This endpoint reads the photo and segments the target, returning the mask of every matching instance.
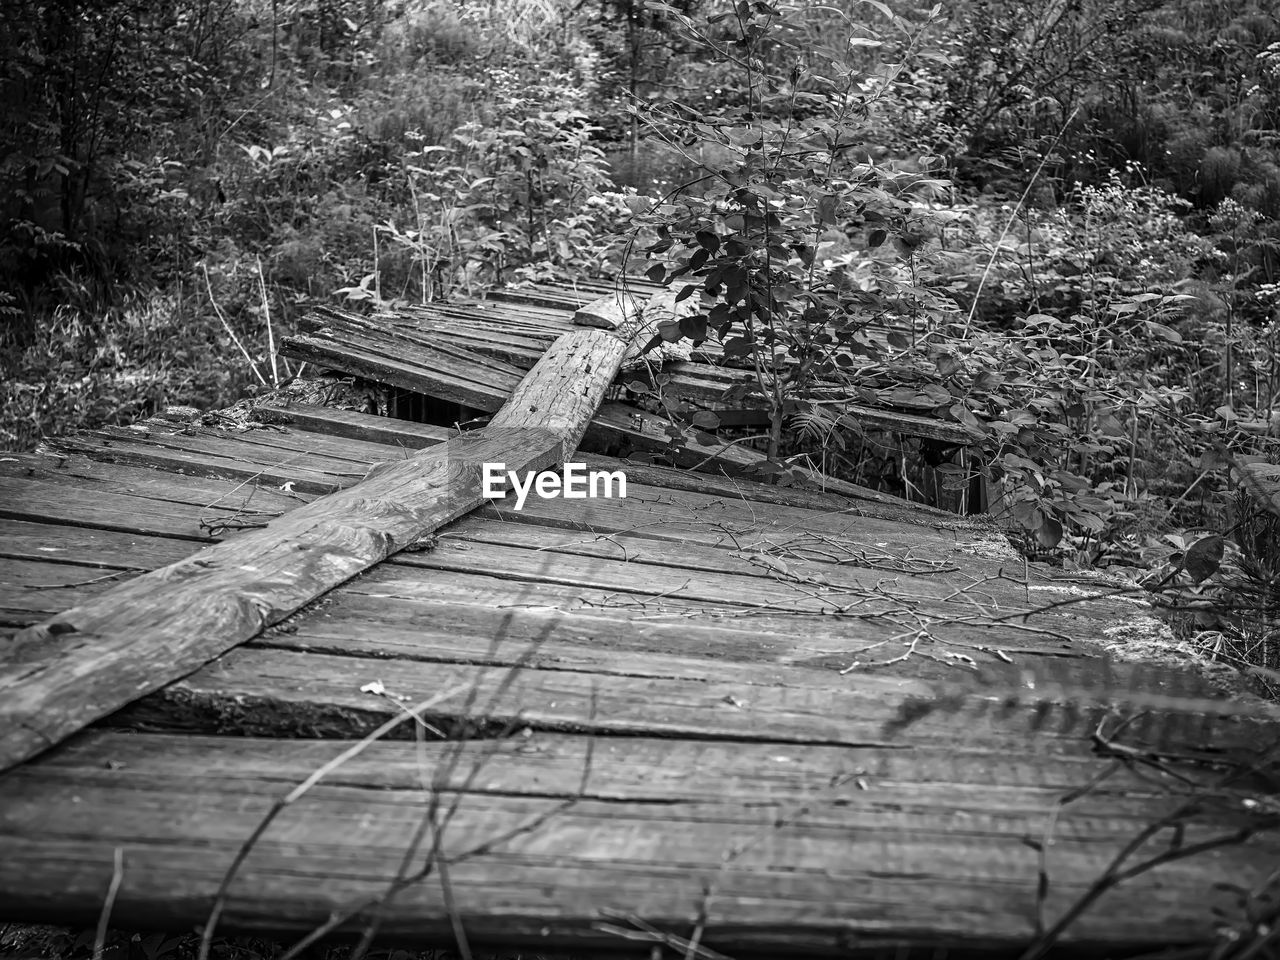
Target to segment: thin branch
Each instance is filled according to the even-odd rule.
[[[96,930],[92,956],[92,960],[103,960],[106,939],[109,927],[110,917],[123,880],[123,847],[116,846],[113,853],[113,872],[106,896],[104,900]]]
[[[316,770],[285,796],[277,800],[241,846],[221,881],[201,936],[197,960],[208,960],[214,930],[225,908],[231,883],[256,844],[281,812],[304,795],[327,775],[364,751],[372,744],[409,719],[465,690],[468,686],[459,684],[421,702],[414,707],[388,720],[333,759]]]
[[[207,265],[201,264],[204,274],[211,305],[216,315],[224,328],[242,354],[262,386],[268,386],[267,381],[242,343],[229,324],[218,305],[214,296],[208,271]]]

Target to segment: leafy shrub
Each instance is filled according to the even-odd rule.
[[[243,361],[233,353],[220,327],[193,316],[191,303],[183,304],[172,298],[150,298],[145,301],[130,299],[118,313],[105,315],[62,308],[36,330],[34,340],[21,349],[0,349],[0,379],[3,383],[3,417],[0,421],[0,446],[23,449],[45,436],[108,423],[127,423],[175,403],[205,408],[228,404],[244,394],[251,376]]]

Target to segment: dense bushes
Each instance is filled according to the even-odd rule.
[[[1169,533],[1173,527],[1240,530],[1228,464],[1234,455],[1275,458],[1280,450],[1280,336],[1272,301],[1256,296],[1271,273],[1271,220],[1241,198],[1242,168],[1220,180],[1238,197],[1213,195],[1203,182],[1192,201],[1178,197],[1135,160],[1069,184],[1054,179],[1067,165],[1068,122],[1046,147],[1028,127],[1016,137],[1035,165],[998,175],[1017,189],[1005,197],[990,177],[982,193],[960,200],[939,159],[926,151],[888,152],[895,121],[922,124],[933,107],[912,96],[940,88],[920,81],[930,23],[898,17],[871,26],[810,9],[751,2],[706,18],[666,9],[687,36],[736,79],[740,96],[712,115],[677,96],[653,99],[637,110],[650,130],[681,149],[692,176],[645,217],[652,278],[679,281],[690,310],[660,331],[665,340],[719,338],[726,356],[749,369],[770,410],[769,470],[817,460],[862,483],[896,482],[912,496],[910,460],[932,468],[966,492],[980,476],[993,514],[1025,532],[1027,551],[1077,564],[1147,565],[1153,557],[1198,554],[1224,556],[1224,538]],[[1220,566],[1265,599],[1247,629],[1197,592],[1188,599],[1226,636],[1267,635],[1280,592],[1273,558],[1264,564],[1253,539],[1236,537]],[[916,409],[962,425],[972,438],[965,454],[868,433],[847,406],[858,400]],[[1009,137],[1021,94],[990,90],[985,132]],[[972,61],[941,54],[944,71],[973,69]],[[859,62],[859,51],[882,48],[888,60]],[[815,54],[806,62],[789,59],[796,49]],[[954,163],[973,143],[952,145]],[[1069,116],[1100,103],[1085,97]],[[1039,60],[1016,67],[1036,76]]]

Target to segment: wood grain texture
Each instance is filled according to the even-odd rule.
[[[76,607],[17,635],[0,667],[0,765],[9,766],[49,746],[85,724],[199,666],[430,531],[481,504],[480,462],[499,459],[519,469],[545,469],[561,458],[560,437],[545,431],[508,429],[462,438],[432,447],[410,459],[388,464],[364,483],[303,506],[254,531],[116,587],[95,602]]]
[[[15,519],[65,523],[76,526],[179,537],[207,543],[212,539],[207,529],[201,529],[201,509],[118,492],[114,489],[99,489],[62,478],[56,480],[4,478],[0,479],[0,517]]]
[[[558,332],[569,328],[568,315],[549,311],[545,320],[523,327],[505,304],[499,313],[462,306],[434,306],[407,309],[392,317],[369,318],[326,307],[311,314],[309,334],[284,341],[282,353],[406,389],[488,410],[496,409],[522,370],[527,370]],[[706,362],[681,362],[690,356],[687,340],[680,342],[675,353],[665,349],[660,379],[664,393],[672,400],[690,401],[701,407],[720,408],[725,390],[746,384],[748,398],[728,405],[733,411],[746,406],[744,425],[768,419],[752,375]],[[906,411],[849,402],[849,390],[828,384],[819,391],[868,427],[955,444],[969,444],[973,438],[963,427],[928,416],[928,410]],[[625,293],[611,293],[590,306],[598,311],[597,325],[605,326],[629,315],[636,297]],[[659,320],[675,316],[672,291],[663,291],[649,302]],[[705,343],[694,349],[691,356],[714,360],[712,345]],[[647,380],[647,370],[637,366],[624,379]],[[648,306],[643,310],[646,329],[652,331]]]
[[[1018,768],[1024,784],[1003,789],[966,789],[1008,775],[1008,761],[993,755],[931,752],[924,758],[873,748],[687,743],[646,739],[596,740],[537,734],[504,743],[466,746],[383,743],[312,790],[271,825],[232,884],[224,930],[302,932],[386,889],[425,810],[424,779],[459,803],[442,836],[453,898],[473,943],[605,949],[626,945],[600,924],[608,910],[635,917],[686,937],[705,911],[704,945],[733,955],[846,956],[885,945],[1012,951],[1032,934],[1039,858],[1024,837],[1041,835],[1063,781],[1078,783],[1101,766],[1085,756]],[[240,844],[280,795],[343,747],[337,743],[96,736],[4,776],[0,834],[0,888],[10,893],[0,910],[27,920],[92,921],[111,875],[114,847],[126,851],[114,922],[182,930],[203,922],[216,887]],[[1274,846],[1232,848],[1230,856],[1171,865],[1122,885],[1067,932],[1066,946],[1081,955],[1212,939],[1217,910],[1231,908],[1231,894],[1214,883],[1250,886],[1274,865]],[[1161,809],[1138,780],[1123,776],[1112,789],[1062,813],[1052,852],[1045,913],[1053,919],[1071,904],[1139,826],[1143,809]],[[448,914],[438,881],[430,880],[385,903],[384,933],[422,945],[449,942]],[[1189,825],[1185,840],[1192,843],[1218,830],[1209,818]]]
[[[380,464],[359,484],[297,508],[267,526],[135,579],[18,634],[0,663],[0,769],[41,751],[82,726],[192,670],[424,535],[482,504],[482,463],[501,462],[514,471],[537,471],[557,465],[576,444],[620,362],[626,343],[602,331],[579,331],[561,338],[489,429],[443,442],[407,458]]]
[[[629,342],[605,330],[583,329],[562,335],[550,348],[536,370],[544,371],[539,375],[531,375],[522,380],[489,424],[489,429],[500,429],[533,424],[552,431],[562,437],[567,455],[576,450],[607,389],[616,375]]]
[[[579,326],[593,327],[611,331],[623,330],[629,325],[637,322],[644,307],[644,301],[627,291],[617,291],[598,297],[574,311],[572,323]]]
[[[50,450],[42,454],[34,455],[18,469],[10,470],[4,468],[17,465],[0,463],[0,476],[64,484],[65,496],[75,499],[74,489],[88,495],[98,491],[149,499],[160,505],[172,503],[274,514],[290,509],[306,498],[298,493],[282,491],[261,477],[249,479],[217,479],[169,470],[115,463],[110,460]],[[24,501],[9,505],[19,511],[28,504]],[[379,459],[388,459],[395,454],[393,449]],[[266,462],[260,468],[270,467],[272,462]]]
[[[459,809],[445,832],[452,894],[474,944],[509,943],[525,954],[547,949],[637,949],[604,926],[612,909],[688,937],[705,913],[704,945],[738,957],[863,956],[1016,954],[1034,929],[1040,860],[1034,845],[1057,814],[1044,911],[1050,922],[1086,890],[1121,846],[1178,800],[1172,792],[1221,777],[1222,750],[1275,742],[1275,722],[1250,714],[1215,726],[1214,753],[1176,767],[1188,781],[1125,768],[1064,810],[1059,800],[1109,767],[1088,737],[1112,706],[1094,643],[1136,604],[1085,595],[1101,588],[1016,559],[993,529],[862,493],[861,499],[634,466],[626,500],[504,502],[471,512],[286,616],[295,574],[337,581],[361,565],[348,555],[389,552],[443,507],[410,471],[451,484],[432,464],[457,444],[490,443],[472,457],[561,448],[553,433],[488,430],[445,440],[434,428],[315,408],[281,409],[262,410],[273,429],[224,430],[157,424],[144,431],[105,431],[80,452],[0,463],[0,615],[24,624],[73,600],[89,608],[116,591],[101,575],[137,576],[121,594],[144,624],[110,639],[133,669],[74,680],[87,661],[51,664],[67,698],[122,702],[180,666],[220,620],[277,625],[118,712],[107,723],[133,728],[87,730],[0,776],[0,920],[95,923],[119,847],[125,858],[113,924],[184,931],[203,922],[232,857],[278,798],[412,700],[457,689],[425,718],[450,740],[377,742],[282,813],[235,877],[222,931],[301,932],[386,889],[426,808],[426,783]],[[1067,931],[1068,955],[1103,956],[1214,939],[1219,909],[1233,917],[1235,889],[1260,882],[1280,856],[1274,836],[1141,875],[1110,892]],[[1098,684],[1102,701],[1011,702],[984,678],[966,707],[895,724],[904,705],[971,674],[961,658],[1009,665],[1014,678]],[[384,932],[420,948],[451,943],[450,916],[435,878],[386,903]],[[260,472],[300,453],[313,481],[343,487],[354,506],[331,528],[327,502],[269,487]],[[274,554],[259,531],[210,533],[202,519],[257,510],[299,551]],[[49,635],[30,664],[0,661],[0,730],[13,729],[8,675],[92,637]],[[1235,829],[1243,808],[1206,805],[1180,838],[1184,844]],[[1030,623],[966,622],[979,607],[1005,614],[1070,595],[1083,600]],[[1173,716],[1152,710],[1125,730],[1185,752]],[[244,606],[198,608],[180,591],[198,583],[235,585]],[[589,405],[553,389],[526,402],[568,423]],[[530,305],[502,350],[554,328]],[[211,535],[226,540],[210,556],[240,559],[203,567],[194,555]],[[897,662],[842,672],[869,649]],[[910,628],[924,620],[930,633],[905,660]],[[618,469],[618,461],[583,456],[592,469]],[[591,351],[565,352],[578,372]],[[162,609],[170,585],[181,603]]]
[[[258,451],[236,442],[217,442],[211,439],[184,438],[180,441],[168,441],[147,437],[116,438],[98,433],[59,438],[51,444],[58,451],[131,466],[156,468],[169,472],[191,474],[212,479],[250,480],[276,486],[289,485],[289,489],[311,494],[326,494],[360,479],[367,470],[358,463],[302,453],[282,453],[263,463],[258,456]]]
[[[766,503],[826,510],[853,510],[865,515],[917,523],[933,518],[954,517],[946,512],[921,504],[910,503],[898,497],[854,484],[842,484],[839,491],[820,489],[821,478],[815,478],[814,486],[778,486],[700,472],[694,472],[656,464],[627,461],[600,455],[588,455],[581,458],[594,469],[623,470],[637,482],[669,489],[696,492]]]
[[[0,557],[90,566],[110,570],[152,569],[183,558],[199,549],[201,545],[187,540],[34,522],[0,519]]]
[[[401,446],[411,449],[420,449],[448,439],[456,431],[428,424],[416,423],[283,399],[278,401],[268,400],[256,403],[253,409],[253,417],[265,423],[292,425],[313,434],[325,434],[333,437],[363,440],[385,445]]]

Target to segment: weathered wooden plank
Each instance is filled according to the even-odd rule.
[[[796,684],[757,684],[719,679],[631,675],[572,670],[345,656],[254,645],[229,651],[218,662],[175,682],[115,715],[114,722],[181,731],[243,735],[359,737],[441,688],[467,690],[466,700],[433,706],[423,714],[434,730],[465,735],[494,735],[521,728],[607,735],[675,737],[688,740],[899,747],[906,749],[919,742],[977,745],[1019,753],[1042,751],[1057,743],[1085,744],[1108,706],[1042,708],[1036,703],[1003,704],[999,710],[956,707],[919,716],[904,730],[899,724],[905,702],[935,695],[933,686],[903,677],[863,673],[848,675],[846,684],[812,682],[810,671],[799,671]],[[1217,721],[1208,742],[1203,719],[1160,708],[1126,729],[1126,741],[1156,745],[1165,752],[1191,751],[1211,741],[1215,747],[1254,750],[1274,739],[1276,727],[1262,714]],[[367,692],[376,682],[386,695]]]
[[[0,668],[0,765],[8,766],[34,754],[94,719],[188,671],[278,621],[327,590],[483,502],[480,464],[493,461],[518,471],[544,469],[563,460],[566,442],[575,443],[625,353],[626,343],[602,331],[580,331],[557,342],[514,400],[513,411],[482,433],[455,438],[379,468],[357,486],[307,504],[275,520],[267,529],[241,534],[234,542],[215,545],[190,559],[144,575],[112,591],[97,603],[81,605],[19,635]],[[555,430],[518,425],[550,423]]]
[[[517,525],[491,522],[484,530],[442,538],[431,551],[407,555],[403,562],[426,568],[481,574],[510,571],[511,580],[544,582],[653,596],[676,597],[687,601],[725,604],[744,609],[758,608],[776,612],[837,613],[848,608],[860,606],[877,597],[876,584],[884,579],[883,572],[851,569],[806,574],[806,579],[785,576],[762,557],[757,561],[764,568],[751,572],[751,553],[725,556],[718,570],[710,548],[700,557],[680,558],[685,544],[673,544],[665,550],[654,540],[642,546],[617,539],[602,542],[590,536],[577,543],[521,533]],[[923,580],[902,584],[884,606],[914,604],[920,612],[940,613],[936,605],[924,606],[927,600],[941,601],[959,588],[951,583]],[[797,563],[796,572],[814,569]]]
[[[420,442],[410,446],[402,442],[377,442],[357,437],[337,437],[323,431],[316,432],[252,421],[235,426],[225,427],[182,426],[161,422],[147,423],[145,431],[107,427],[91,434],[107,439],[143,442],[178,449],[212,453],[259,460],[267,464],[276,464],[284,460],[295,463],[299,455],[334,471],[351,471],[353,463],[366,468],[369,463],[401,458],[406,451],[429,445]]]
[[[963,618],[924,621],[932,631],[914,656],[905,657],[913,634],[896,618],[781,615],[755,609],[638,594],[620,590],[565,586],[532,580],[516,583],[499,576],[436,571],[430,577],[398,564],[383,566],[327,600],[322,613],[290,625],[300,636],[345,638],[340,651],[378,657],[375,641],[385,632],[387,653],[410,658],[509,663],[536,640],[540,646],[531,653],[577,669],[613,669],[660,676],[676,676],[679,657],[709,662],[682,666],[698,676],[715,676],[718,664],[735,663],[760,667],[775,664],[838,672],[857,662],[898,659],[893,671],[902,676],[955,678],[964,673],[951,653],[962,653],[977,662],[994,663],[1003,656],[1022,666],[1032,659],[1072,660],[1088,655],[1088,647],[1071,641],[1095,636],[1099,624],[1082,622],[1068,634],[1029,632],[1013,628],[998,631]],[[490,656],[489,643],[501,641],[504,649]],[[1077,682],[1087,689],[1089,674],[1081,669]],[[631,654],[654,654],[654,659],[636,659]],[[552,640],[561,647],[543,649]],[[277,643],[274,634],[262,642]]]
[[[126,442],[148,444],[167,449],[188,451],[274,465],[282,461],[307,465],[319,472],[346,473],[357,467],[366,467],[370,462],[400,458],[406,449],[398,444],[381,444],[358,439],[336,438],[323,433],[315,433],[252,422],[233,427],[180,426],[159,422],[140,430],[107,427],[81,436],[92,437],[106,443]]]
[[[518,376],[535,365],[559,334],[538,338],[511,339],[500,330],[489,329],[475,333],[435,324],[425,327],[403,316],[387,315],[367,317],[333,308],[325,308],[308,323],[315,338],[330,340],[338,346],[357,346],[375,354],[411,360],[437,375],[443,373],[478,387],[497,377]]]
[[[938,558],[930,551],[941,550],[945,556],[954,553],[1023,566],[1005,537],[993,528],[936,512],[920,514],[921,523],[909,524],[863,515],[854,504],[843,510],[821,511],[777,505],[761,512],[744,497],[715,496],[689,491],[676,495],[660,487],[629,483],[627,498],[598,498],[581,501],[529,498],[519,513],[499,502],[485,509],[485,516],[504,517],[521,522],[566,526],[574,529],[635,530],[647,536],[674,538],[715,545],[730,544],[736,549],[750,547],[771,551],[810,547],[821,554],[824,544],[835,551],[875,549],[907,559],[913,550],[935,562]]]
[[[366,338],[359,341],[347,334],[340,343],[319,335],[309,336],[301,335],[284,339],[280,352],[284,355],[412,391],[460,403],[483,410],[496,410],[501,404],[501,398],[519,383],[520,375],[514,368],[504,371],[496,368],[497,361],[491,362],[485,372],[466,377],[459,375],[460,363],[455,359],[404,343],[372,344]]]
[[[380,444],[411,449],[420,449],[448,439],[456,432],[446,428],[297,402],[266,402],[257,403],[253,409],[253,416],[262,422],[288,424],[309,432],[327,434],[334,437],[358,439]]]
[[[426,581],[414,579],[409,571],[380,572],[371,582],[353,583],[326,600],[321,611],[262,636],[255,642],[290,649],[315,649],[343,655],[514,666],[524,657],[544,668],[697,679],[739,679],[756,684],[786,679],[778,667],[807,669],[810,683],[848,683],[841,673],[855,660],[894,659],[907,651],[910,638],[893,624],[834,618],[723,615],[723,611],[665,600],[649,609],[616,592],[538,585],[536,591],[491,577],[443,572]],[[1072,663],[1074,682],[1087,689],[1091,674],[1074,661],[1087,656],[1086,649],[1035,635],[1008,634],[996,637],[989,628],[960,623],[938,627],[939,641],[925,643],[917,654],[893,665],[894,676],[954,680],[963,672],[946,653],[962,653],[979,663],[1003,662],[992,652],[997,648],[1020,667],[1048,658]],[[930,650],[941,651],[940,660],[931,659]]]
[[[405,742],[380,740],[329,774],[324,783],[376,789],[415,789],[422,786],[422,757],[440,773],[439,790],[535,796],[561,796],[575,793],[584,766],[591,761],[590,796],[599,799],[672,802],[787,803],[812,799],[846,776],[862,778],[865,789],[879,793],[901,791],[904,803],[957,809],[1002,806],[1005,799],[1050,803],[1100,772],[1107,764],[1084,744],[1073,750],[1068,744],[1048,755],[1013,756],[984,749],[920,744],[907,751],[895,748],[727,743],[634,737],[594,741],[582,735],[547,733],[528,739]],[[194,776],[208,779],[208,789],[238,790],[240,781],[258,785],[299,783],[347,746],[342,741],[180,736],[100,729],[81,733],[27,768],[35,776],[93,777],[93,782],[105,783],[125,767],[136,777],[172,782]],[[1121,772],[1086,799],[1086,803],[1138,794],[1150,805],[1150,784],[1133,772]],[[914,793],[930,786],[959,791],[955,805],[943,797]],[[467,782],[472,764],[484,765],[484,776]]]
[[[348,805],[324,815],[300,815],[240,871],[218,929],[231,933],[300,934],[371,903],[381,903],[379,934],[391,942],[452,948],[455,916],[473,946],[582,952],[633,950],[638,923],[692,937],[703,903],[710,907],[701,945],[731,956],[885,956],[885,948],[904,956],[911,947],[968,956],[1014,956],[1028,941],[1037,900],[1025,877],[1025,853],[1012,880],[952,881],[938,871],[912,875],[884,852],[885,843],[847,848],[831,835],[820,838],[843,865],[881,863],[880,871],[723,869],[684,857],[667,865],[591,856],[556,857],[547,847],[580,842],[585,830],[576,820],[538,833],[547,846],[535,852],[485,852],[498,827],[516,821],[481,808],[459,813],[452,833],[476,848],[450,847],[459,860],[448,869],[452,911],[435,877],[411,886],[411,894],[386,899],[417,821],[375,810],[353,829],[348,819],[359,810]],[[267,800],[253,803],[215,796],[193,807],[198,798],[184,794],[145,809],[150,818],[182,825],[200,840],[169,837],[145,846],[134,845],[128,822],[84,840],[56,838],[42,843],[7,837],[0,882],[16,891],[7,908],[23,920],[93,927],[112,877],[114,850],[125,848],[125,870],[111,918],[123,928],[186,930],[205,922],[215,893],[241,841],[267,809]],[[1218,920],[1210,911],[1231,908],[1222,888],[1197,897],[1188,882],[1163,883],[1159,872],[1108,894],[1106,911],[1094,911],[1063,940],[1079,956],[1127,955],[1191,943],[1211,949]],[[1084,886],[1059,883],[1048,894],[1044,910],[1055,918],[1081,895]],[[1009,866],[1007,853],[972,839],[950,858],[976,858]],[[759,834],[781,860],[794,845],[777,843],[764,826],[732,836],[725,849]],[[1247,863],[1235,872],[1221,871],[1222,886],[1262,881],[1260,869]],[[556,815],[551,800],[538,809],[519,806],[525,824]],[[674,845],[706,828],[696,822],[663,832]],[[129,803],[136,793],[94,796],[94,806]],[[369,921],[362,916],[340,924],[340,930],[357,936]],[[626,818],[612,826],[638,833],[651,827]],[[230,836],[195,826],[226,821]],[[375,836],[374,820],[397,832],[395,837]]]
[[[468,518],[446,529],[431,552],[408,554],[401,561],[427,567],[479,573],[513,571],[511,576],[571,584],[737,604],[833,614],[856,601],[879,596],[915,604],[919,611],[940,612],[936,604],[952,598],[971,612],[973,598],[962,593],[973,581],[974,566],[968,558],[949,556],[940,545],[934,549],[930,565],[897,564],[878,551],[850,551],[842,563],[836,554],[808,557],[747,542],[738,547],[722,542],[716,547],[619,531],[578,532],[476,516]],[[1005,613],[1035,609],[1028,587],[1013,580],[993,580],[981,585],[982,600]],[[1081,617],[1110,621],[1135,606],[1103,597],[1099,590],[1099,597],[1079,611]],[[885,573],[897,574],[897,583],[885,585]],[[1044,570],[1037,569],[1037,587],[1048,576]]]
[[[504,758],[469,752],[462,771],[479,771],[441,838],[456,912],[476,944],[504,937],[515,943],[608,948],[624,943],[598,925],[610,909],[686,935],[705,912],[704,945],[727,952],[773,956],[846,955],[861,944],[1017,949],[1034,931],[1040,858],[1024,837],[1041,836],[1055,802],[1047,795],[1002,809],[998,790],[987,807],[938,804],[942,795],[859,778],[859,751],[732,753],[703,752],[705,774],[652,761],[683,756],[680,745],[608,741],[574,747],[580,767],[539,796],[537,780],[502,790],[512,779]],[[228,784],[219,775],[226,763],[192,767],[190,777],[156,775],[153,752],[115,769],[80,767],[86,780],[71,789],[62,770],[45,762],[7,773],[0,853],[1,910],[23,920],[95,921],[119,846],[126,857],[113,913],[116,922],[183,929],[204,921],[216,890],[235,853],[287,786],[269,772]],[[449,760],[445,751],[414,755],[414,745],[382,744],[363,765],[383,757],[382,790],[348,778],[317,786],[273,824],[235,878],[223,930],[302,931],[385,891],[425,810],[420,782]],[[1084,956],[1170,943],[1213,942],[1221,910],[1232,908],[1232,889],[1257,884],[1274,865],[1275,849],[1254,844],[1160,869],[1122,885],[1068,930],[1065,944]],[[1055,919],[1083,893],[1137,827],[1104,796],[1063,812],[1052,852],[1043,914]],[[383,931],[391,937],[449,943],[449,914],[438,884],[430,881],[382,905]],[[796,788],[746,799],[738,793],[679,801],[682,772],[694,783],[754,759],[746,779],[782,777],[783,758],[805,766]],[[342,747],[258,742],[258,767],[295,772],[300,757],[322,761]],[[611,787],[652,769],[657,778],[637,796],[611,797]],[[554,739],[537,736],[498,750],[529,761]],[[1187,842],[1206,836],[1208,824],[1191,824]],[[584,796],[573,796],[586,769]],[[1155,798],[1153,816],[1169,801]]]
[[[1007,788],[977,783],[893,783],[867,776],[855,762],[862,756],[892,753],[861,748],[783,748],[782,760],[767,747],[740,745],[745,757],[727,762],[727,745],[677,743],[666,754],[674,760],[699,757],[724,772],[737,770],[737,782],[728,779],[718,797],[703,790],[683,797],[657,777],[657,787],[633,789],[634,773],[614,770],[637,751],[632,744],[638,737],[600,743],[600,764],[591,756],[593,774],[581,796],[585,808],[604,809],[601,801],[617,803],[623,817],[649,822],[660,831],[665,818],[657,805],[683,805],[667,811],[671,819],[696,819],[713,832],[760,825],[765,808],[776,814],[786,803],[813,805],[798,833],[828,834],[834,832],[903,834],[909,857],[935,837],[944,851],[951,840],[987,839],[1006,844],[1051,811],[1062,789],[1018,787]],[[280,793],[281,772],[243,772],[229,784],[191,760],[152,765],[144,772],[132,767],[123,778],[105,765],[49,766],[10,775],[25,799],[41,784],[51,790],[120,795],[123,779],[133,794],[171,792],[154,767],[169,767],[186,786],[179,792],[188,793],[198,784],[209,794],[237,794],[258,799]],[[1131,835],[1140,827],[1140,818],[1174,806],[1171,801],[1153,803],[1151,796],[1125,796],[1117,786],[1086,801],[1062,820],[1057,840],[1069,849],[1084,840],[1095,844]],[[445,791],[463,794],[462,801],[501,810],[493,801],[497,796],[522,798],[536,809],[541,800],[577,797],[585,756],[579,755],[579,776],[566,775],[558,782],[545,780],[516,784],[510,774],[494,774],[467,785],[463,776],[471,767],[452,770]],[[837,765],[820,778],[818,770],[791,771],[810,775],[808,787],[770,794],[768,779],[752,785],[740,760],[749,757],[766,769],[798,766],[809,750],[819,750]],[[345,797],[352,809],[358,806],[359,787],[421,794],[421,781],[389,786],[389,777],[373,775],[372,782],[352,783],[348,772],[346,783],[330,782],[319,793],[334,799]],[[438,749],[426,755],[437,761],[424,771],[430,776],[450,762],[448,753]],[[814,864],[814,850],[801,848],[802,859],[794,865],[803,870]],[[1085,782],[1089,768],[1078,761],[1069,768]],[[161,753],[169,751],[159,737],[145,737]],[[1192,823],[1188,840],[1204,833],[1203,825]],[[155,840],[172,838],[169,828],[154,831]],[[404,743],[400,743],[400,778],[405,771]],[[537,764],[517,762],[511,765],[535,772]],[[487,773],[487,757],[470,755]],[[688,746],[717,747],[718,752],[687,750]],[[980,878],[984,863],[969,864]],[[412,804],[412,796],[395,797],[399,803]],[[267,748],[263,752],[282,756],[284,751]],[[1137,794],[1136,783],[1128,781],[1127,788]],[[557,735],[539,735],[554,740],[568,739]],[[832,791],[833,781],[847,788]],[[231,758],[224,745],[223,764]],[[662,741],[640,740],[646,746]],[[641,760],[641,769],[655,770]],[[169,737],[180,744],[187,738]],[[851,784],[861,777],[862,787]],[[297,763],[284,768],[297,771]]]
[[[581,457],[591,469],[622,470],[636,482],[648,485],[764,503],[831,511],[851,510],[864,515],[916,523],[928,518],[955,520],[954,515],[921,504],[909,503],[901,498],[852,484],[842,485],[840,492],[793,486],[786,487],[645,463],[639,463],[595,454]]]
[[[875,671],[879,661],[899,661],[893,670],[906,676],[964,680],[966,663],[1028,665],[1028,658],[1061,660],[1099,654],[1105,631],[1131,617],[1122,607],[1111,620],[1081,615],[1073,604],[1022,624],[1017,616],[1000,624],[960,595],[953,603],[919,603],[897,596],[898,578],[889,576],[880,601],[856,604],[843,614],[800,615],[742,603],[698,599],[697,576],[676,577],[672,591],[656,596],[637,588],[626,566],[603,587],[565,584],[538,572],[492,571],[483,574],[437,569],[427,578],[413,568],[419,562],[411,554],[348,585],[333,601],[336,609],[358,610],[346,628],[348,636],[359,637],[365,621],[375,638],[385,627],[392,648],[396,629],[422,630],[422,656],[429,657],[434,629],[415,625],[439,620],[458,632],[460,643],[503,637],[516,627],[477,616],[466,607],[492,607],[521,621],[523,613],[546,615],[538,625],[572,642],[594,643],[600,648],[739,661],[801,664],[825,670]],[[1075,676],[1057,674],[1052,682],[1076,691],[1072,696],[1077,701],[1124,691],[1128,671],[1112,663],[1095,674],[1077,667]],[[1181,684],[1180,695],[1206,696],[1204,685]],[[412,636],[401,644],[402,656],[418,656]],[[469,659],[451,645],[444,658]],[[600,658],[572,656],[588,665]],[[462,614],[448,610],[451,604],[461,605]],[[1138,689],[1153,690],[1145,681]]]
[[[557,373],[527,377],[522,380],[490,422],[487,429],[507,429],[533,422],[560,435],[567,455],[576,450],[606,391],[616,374],[628,342],[600,331],[578,331],[579,335],[567,334],[558,340],[541,362]]]
[[[86,565],[112,569],[151,569],[179,560],[200,548],[200,544],[187,540],[64,525],[4,519],[0,519],[0,557]]]
[[[83,492],[100,491],[139,497],[161,502],[213,506],[253,513],[275,514],[292,508],[309,497],[296,492],[286,493],[258,481],[208,478],[172,471],[132,466],[75,454],[48,451],[36,457],[22,469],[8,471],[0,464],[0,475],[74,485]]]
[[[536,324],[531,326],[504,314],[500,325],[485,312],[441,305],[367,317],[332,307],[320,307],[306,317],[302,325],[305,332],[340,343],[353,335],[359,340],[370,334],[383,338],[401,339],[431,354],[456,357],[460,347],[462,357],[473,363],[496,360],[527,370],[531,368],[559,335],[571,328],[563,324],[544,327]]]
[[[284,454],[270,459],[260,449],[230,442],[220,444],[193,440],[189,443],[148,442],[144,437],[136,441],[89,435],[62,437],[50,442],[55,449],[96,459],[171,472],[181,472],[216,479],[246,479],[312,494],[324,494],[359,480],[368,471],[359,464],[304,454]]]
[[[113,723],[172,731],[258,736],[350,738],[366,735],[390,718],[401,715],[404,704],[425,700],[435,689],[466,689],[468,697],[433,707],[422,716],[432,729],[465,737],[495,735],[522,728],[610,736],[668,737],[696,741],[911,748],[915,742],[976,746],[1022,754],[1031,750],[1077,749],[1086,739],[1081,720],[1054,715],[1041,721],[1035,731],[1030,708],[995,718],[988,713],[966,717],[963,727],[946,713],[916,721],[905,736],[893,730],[904,696],[929,694],[929,687],[915,681],[866,674],[850,679],[849,684],[754,685],[734,681],[608,674],[582,671],[355,657],[260,646],[235,648],[214,663],[132,704],[113,717]],[[381,683],[388,696],[362,692],[361,687]],[[399,736],[413,736],[407,725]]]
[[[644,308],[644,300],[626,291],[616,291],[598,297],[576,309],[572,321],[575,325],[594,327],[610,330],[616,330],[629,324],[637,323]]]
[[[0,621],[9,626],[22,627],[55,614],[73,604],[91,600],[141,572],[118,566],[113,570],[96,566],[27,559],[2,558],[0,562]],[[0,646],[0,660],[6,651]]]
[[[201,508],[113,492],[108,489],[86,488],[68,480],[51,481],[2,477],[0,481],[0,518],[62,523],[82,527],[176,537],[207,542],[211,539],[208,530],[201,527]],[[209,507],[208,514],[210,519],[231,517],[239,510],[233,505],[229,507]]]

